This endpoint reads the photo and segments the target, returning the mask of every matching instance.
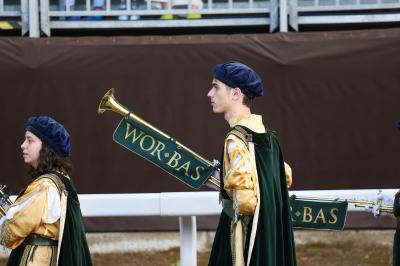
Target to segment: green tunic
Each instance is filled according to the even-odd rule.
[[[68,191],[67,206],[65,222],[58,266],[91,266],[92,264],[91,258],[86,239],[84,225],[77,193],[75,188],[71,180],[62,175],[57,172],[52,172],[52,174],[56,174],[64,185],[66,190]],[[10,266],[19,266],[26,246],[27,245],[23,243],[11,252],[7,265]]]
[[[250,262],[251,266],[292,266],[296,265],[296,257],[288,195],[283,159],[279,143],[271,131],[264,133],[256,133],[245,127],[241,126],[249,134],[251,134],[255,149],[256,168],[258,173],[260,193],[260,208],[259,217],[255,240]],[[222,266],[232,265],[232,254],[230,244],[230,238],[231,218],[222,211],[215,237],[210,258],[209,265]],[[244,257],[246,261],[252,224],[252,218],[247,227],[247,232]],[[228,195],[223,189],[223,178],[221,178],[221,196],[226,199],[230,199]]]

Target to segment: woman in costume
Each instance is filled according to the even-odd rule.
[[[19,265],[40,266],[50,265],[81,266],[90,266],[92,263],[86,239],[82,216],[76,190],[70,178],[72,167],[69,161],[70,151],[70,136],[63,126],[50,117],[41,116],[29,118],[26,125],[25,139],[21,146],[22,154],[25,163],[29,165],[29,174],[32,181],[9,208],[5,216],[0,219],[0,236],[1,244],[13,250],[6,265],[15,266]]]

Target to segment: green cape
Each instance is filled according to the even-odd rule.
[[[243,127],[251,136],[254,143],[256,160],[260,191],[260,207],[259,218],[254,245],[250,261],[250,265],[255,266],[296,266],[296,261],[295,246],[294,242],[288,194],[284,166],[284,162],[280,146],[274,134],[270,131],[263,133],[256,133],[247,128]],[[232,256],[230,244],[230,227],[231,219],[223,211],[221,214],[213,245],[209,263],[210,266],[228,266],[232,265]],[[245,249],[245,260],[247,260],[247,255],[252,223],[252,219],[248,225]],[[229,199],[228,195],[223,189],[223,178],[221,178],[221,197]]]
[[[63,236],[60,253],[58,266],[91,266],[92,264],[91,258],[86,239],[84,225],[79,202],[76,190],[71,180],[61,175],[57,172],[52,172],[52,174],[56,174],[63,183],[68,192],[66,216]],[[7,265],[10,266],[15,266],[19,265],[26,245],[22,244],[11,252]]]

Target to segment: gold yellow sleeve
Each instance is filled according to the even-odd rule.
[[[290,166],[290,165],[285,162],[284,161],[284,166],[286,179],[287,187],[290,188],[292,184],[293,180],[292,179],[292,170]]]
[[[250,153],[246,145],[238,138],[230,134],[225,141],[224,164],[224,188],[230,196],[234,203],[234,207],[241,215],[253,215],[257,204],[257,194],[255,190],[254,174],[255,166],[251,164]],[[235,143],[234,148],[229,154],[227,149],[228,145],[232,140]],[[239,154],[241,160],[237,160]]]
[[[33,182],[26,190],[24,194],[19,198],[16,201],[11,207],[24,203],[27,199],[29,201],[26,206],[14,214],[12,218],[4,222],[1,228],[1,240],[2,244],[11,249],[14,249],[20,245],[28,235],[38,229],[41,223],[42,215],[44,212],[48,211],[47,206],[47,199],[49,184],[44,182]]]

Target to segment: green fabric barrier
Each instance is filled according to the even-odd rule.
[[[317,229],[320,230],[342,230],[345,224],[348,204],[347,202],[329,202],[317,201],[299,200],[292,197],[290,199],[291,212],[293,227],[296,228]]]
[[[201,187],[216,169],[197,158],[181,147],[177,145],[175,139],[168,139],[149,128],[145,127],[140,124],[136,123],[129,119],[123,118],[116,129],[113,135],[113,140],[124,147],[154,164],[191,187],[197,189]]]

